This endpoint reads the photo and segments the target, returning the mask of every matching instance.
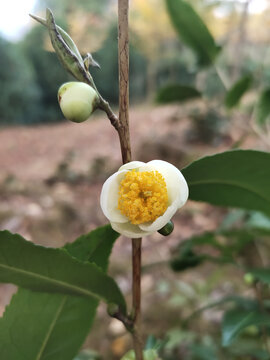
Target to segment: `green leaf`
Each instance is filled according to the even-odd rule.
[[[269,184],[270,174],[270,153],[250,150],[234,150],[202,158],[192,163],[181,171],[182,172],[189,186],[191,200],[207,202],[214,205],[229,207],[233,207],[256,210],[263,212],[270,215],[270,188]]]
[[[93,263],[80,262],[76,259],[71,257],[67,252],[60,249],[45,248],[34,244],[24,239],[19,235],[10,233],[7,231],[0,231],[0,281],[5,282],[13,283],[19,286],[36,291],[55,292],[88,297],[94,297],[99,300],[103,300],[109,303],[117,303],[125,312],[125,301],[121,292],[113,279],[105,274]]]
[[[269,284],[270,284],[270,268],[258,268],[254,269],[248,270],[249,273],[253,275],[256,279],[264,283]]]
[[[182,249],[184,250],[180,251],[179,255],[170,261],[170,265],[173,271],[178,272],[193,268],[203,263],[204,257],[200,255],[198,255],[191,249]]]
[[[181,242],[178,249],[178,254],[171,260],[170,265],[174,271],[182,271],[186,269],[200,265],[206,261],[212,262],[220,264],[235,263],[235,258],[243,248],[257,237],[258,232],[254,233],[250,230],[242,229],[233,229],[231,230],[227,230],[203,233],[192,237],[191,238]],[[208,250],[209,246],[219,252],[215,257],[208,254]],[[197,253],[197,247],[207,246],[207,253],[204,254],[201,247],[199,253]]]
[[[91,232],[87,234],[80,236],[77,240],[72,243],[66,244],[64,248],[69,254],[79,260],[93,262],[102,268],[106,273],[112,247],[115,241],[120,235],[112,229],[110,225],[106,225],[98,228]]]
[[[226,347],[231,345],[232,342],[242,333],[244,329],[250,326],[266,326],[270,325],[270,315],[257,311],[246,311],[237,309],[233,309],[226,312],[223,319],[222,326],[222,345]]]
[[[258,102],[256,106],[256,119],[259,125],[263,126],[265,124],[269,117],[270,113],[270,88],[266,88],[260,95]]]
[[[7,308],[2,319],[0,319],[0,352],[4,359],[21,360],[68,360],[72,359],[77,353],[89,331],[93,322],[98,302],[96,298],[87,298],[70,296],[59,294],[50,294],[34,292],[23,289],[19,289],[19,291],[14,295],[10,304]],[[107,270],[108,260],[113,244],[119,235],[109,226],[105,226],[97,229],[86,235],[82,236],[73,243],[66,246],[69,253],[81,260],[86,260],[93,261],[105,271]],[[15,340],[16,346],[13,345]]]
[[[232,108],[239,104],[240,100],[247,90],[251,87],[253,79],[251,75],[247,75],[245,76],[244,76],[234,84],[228,92],[227,92],[225,100],[225,104],[228,108]]]
[[[192,99],[196,98],[201,97],[201,93],[196,89],[192,87],[184,85],[171,84],[173,85],[168,85],[164,87],[159,90],[157,95],[156,100],[159,103],[183,102]]]
[[[199,16],[194,10],[186,1],[180,0],[166,0],[168,11],[174,26],[179,35],[183,42],[194,50],[198,57],[199,63],[204,66],[212,64],[214,60],[219,52],[221,48],[217,46],[214,39],[210,33],[207,27]]]

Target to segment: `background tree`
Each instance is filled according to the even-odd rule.
[[[8,124],[37,122],[38,120],[41,95],[40,90],[35,81],[35,74],[33,69],[21,50],[15,45],[8,42],[0,37],[0,81],[2,90],[0,100],[0,124]]]

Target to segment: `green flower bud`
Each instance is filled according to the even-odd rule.
[[[170,235],[173,231],[174,229],[174,225],[172,221],[170,220],[166,225],[159,230],[158,231],[161,235],[166,236]]]
[[[58,91],[58,101],[61,109],[66,119],[78,123],[80,123],[88,119],[93,112],[96,108],[99,98],[97,92],[90,86],[85,83],[79,82],[67,82],[60,87]]]

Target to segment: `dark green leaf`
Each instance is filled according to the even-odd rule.
[[[86,299],[58,294],[36,293],[23,289],[19,289],[16,295],[14,295],[10,304],[6,309],[4,316],[0,321],[0,352],[3,359],[22,360],[48,360],[70,360],[77,353],[91,326],[95,313],[97,300]]]
[[[201,93],[196,89],[192,87],[183,85],[175,85],[171,84],[173,85],[168,85],[160,89],[158,92],[156,100],[159,103],[183,102],[192,99],[196,98],[201,97]]]
[[[251,87],[253,78],[249,75],[246,75],[236,82],[227,93],[226,96],[225,100],[225,104],[228,108],[232,108],[236,106],[240,101],[242,97],[249,88]]]
[[[224,316],[222,324],[222,342],[223,346],[228,346],[242,333],[244,329],[250,326],[257,326],[270,325],[270,316],[266,313],[262,313],[258,311],[247,311],[236,309],[232,309],[234,310],[227,311]]]
[[[174,257],[170,264],[174,271],[182,271],[189,268],[197,266],[206,261],[212,262],[220,264],[235,263],[234,257],[238,255],[247,244],[254,240],[257,235],[257,233],[247,230],[238,229],[236,230],[227,230],[212,232],[207,232],[193,237],[180,243],[177,256]],[[205,246],[211,247],[219,253],[215,256],[208,255],[208,249],[204,254],[201,248]],[[200,251],[198,254],[197,248],[200,247]]]
[[[178,257],[174,258],[170,263],[171,268],[176,272],[187,270],[187,269],[195,267],[199,265],[203,262],[204,258],[204,257],[200,255],[197,255],[190,249],[182,251],[181,251]]]
[[[270,268],[255,268],[257,269],[252,269],[248,271],[251,274],[258,280],[264,283],[269,284],[270,284]]]
[[[13,283],[19,286],[36,291],[55,292],[88,297],[93,297],[108,302],[118,304],[125,312],[125,301],[122,294],[113,279],[103,273],[98,266],[93,263],[81,262],[70,256],[67,252],[60,249],[45,248],[24,240],[21,236],[12,234],[7,231],[0,231],[0,281],[5,282]]]
[[[69,254],[79,260],[93,262],[99,266],[105,271],[107,271],[108,262],[112,247],[115,241],[120,235],[112,229],[110,225],[106,225],[98,228],[95,230],[85,235],[80,236],[77,240],[72,243],[66,244],[64,248],[68,251]]]
[[[172,22],[180,37],[186,44],[194,50],[198,57],[199,63],[202,65],[208,65],[212,64],[220,50],[220,47],[216,45],[215,41],[208,29],[202,20],[199,16],[194,10],[186,1],[180,0],[166,0],[168,11],[171,18]]]
[[[76,355],[89,331],[93,321],[98,303],[98,299],[77,297],[58,294],[49,294],[32,292],[24,289],[19,289],[18,293],[13,296],[11,303],[7,308],[2,319],[0,319],[0,352],[4,359],[21,360],[35,359],[44,360],[70,360]],[[104,226],[95,230],[88,234],[81,237],[73,243],[66,246],[69,253],[81,260],[86,260],[93,261],[106,272],[108,260],[113,244],[119,235],[108,226]],[[16,346],[14,346],[14,339],[16,339]]]
[[[269,117],[270,113],[270,88],[267,88],[261,93],[257,104],[256,107],[256,119],[259,125],[264,125]]]
[[[270,153],[250,150],[234,150],[202,158],[192,163],[181,171],[188,182],[190,193],[190,200],[203,201],[216,205],[256,210],[263,212],[270,215],[270,188],[269,184],[270,174]]]

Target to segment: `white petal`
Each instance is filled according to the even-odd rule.
[[[178,209],[177,206],[177,200],[173,202],[173,204],[168,207],[164,214],[151,223],[152,222],[141,224],[139,225],[140,229],[152,233],[159,230],[169,222]]]
[[[169,163],[165,161],[159,160],[153,160],[146,164],[148,167],[158,171],[162,174],[165,180],[167,187],[169,201],[169,205],[173,204],[177,199],[177,209],[183,206],[187,200],[189,192],[187,183],[184,177],[180,171],[176,167]]]
[[[139,168],[144,165],[145,165],[145,163],[140,161],[134,161],[127,163],[123,165],[119,168],[119,171],[124,170],[131,170]]]
[[[117,209],[118,205],[118,201],[119,185],[127,171],[123,170],[115,173],[107,179],[102,188],[100,199],[100,203],[102,210],[104,214],[110,221],[115,222],[124,223],[128,221],[128,218],[125,216]]]
[[[127,237],[134,238],[139,238],[145,236],[150,235],[152,232],[141,230],[138,225],[134,225],[129,222],[125,223],[111,222],[111,225],[114,230],[123,235]]]

